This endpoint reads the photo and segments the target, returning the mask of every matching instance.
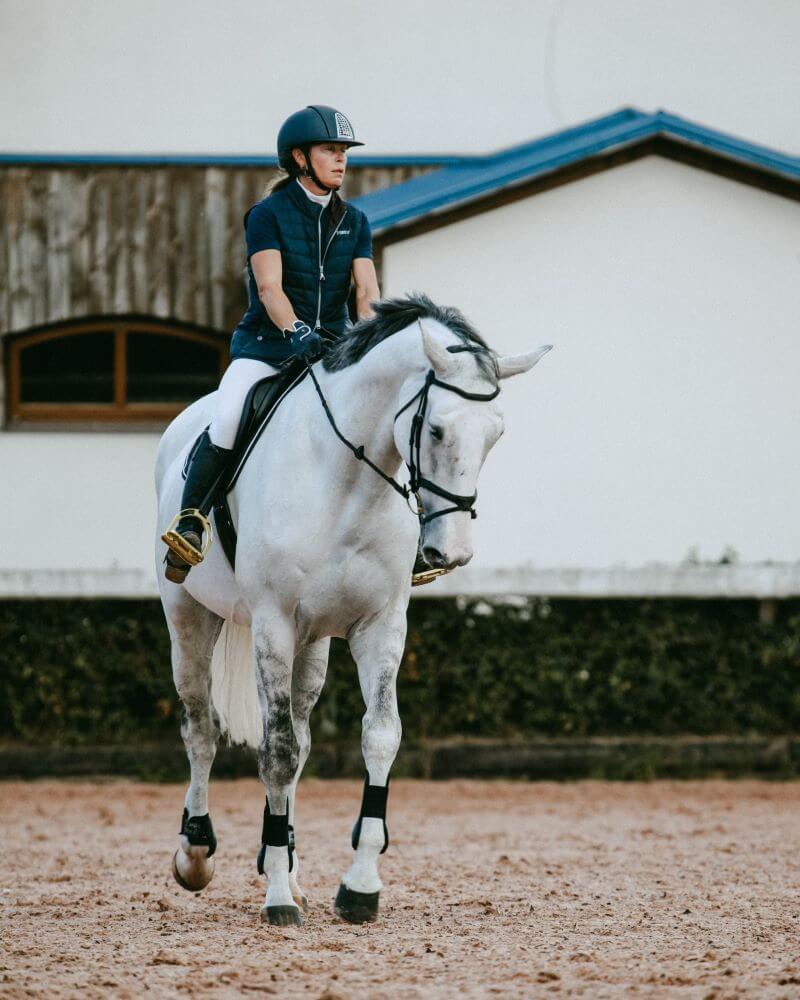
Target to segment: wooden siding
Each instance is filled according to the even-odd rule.
[[[135,313],[192,323],[222,331],[232,331],[246,304],[242,218],[247,208],[262,197],[273,173],[262,168],[170,166],[91,167],[30,165],[0,168],[0,335],[44,324],[98,315]],[[428,172],[432,167],[351,168],[344,195],[350,198]]]

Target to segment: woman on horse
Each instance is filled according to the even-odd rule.
[[[314,359],[320,355],[325,340],[336,340],[350,324],[347,303],[353,281],[358,319],[371,317],[371,305],[380,295],[372,254],[370,227],[364,214],[337,195],[345,177],[348,148],[360,145],[346,116],[333,108],[315,104],[289,116],[278,133],[278,161],[285,174],[266,197],[247,212],[244,220],[247,252],[248,307],[233,335],[230,364],[223,376],[216,397],[213,418],[192,449],[177,524],[162,537],[168,546],[165,577],[176,583],[183,582],[190,568],[203,559],[204,515],[199,509],[230,460],[246,397],[253,384],[279,371],[296,358]]]

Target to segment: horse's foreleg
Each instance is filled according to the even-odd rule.
[[[205,887],[213,876],[216,841],[208,810],[208,784],[219,735],[218,721],[211,700],[211,660],[214,647],[223,620],[197,602],[180,587],[164,607],[171,638],[171,653],[174,684],[184,709],[181,730],[190,765],[190,783],[186,793],[180,833],[180,843],[173,859],[173,875],[183,888],[196,892]]]
[[[262,920],[277,925],[295,925],[304,922],[293,897],[289,879],[291,861],[289,819],[290,802],[300,763],[300,746],[295,729],[292,708],[292,683],[295,637],[294,623],[278,612],[253,616],[252,627],[257,684],[263,723],[263,738],[258,753],[259,774],[266,790],[266,801],[262,831],[262,844],[258,863],[259,871],[268,875],[268,883],[265,904],[261,912]]]
[[[402,730],[396,698],[396,680],[405,642],[406,628],[405,607],[386,614],[355,631],[350,637],[350,648],[356,662],[366,710],[362,723],[362,752],[366,768],[365,784],[360,814],[353,831],[352,844],[356,852],[354,862],[343,878],[335,903],[335,911],[347,921],[358,923],[377,919],[379,896],[382,885],[378,873],[378,858],[388,847],[388,831],[386,821],[389,773],[400,745]]]
[[[294,840],[294,811],[297,786],[311,747],[310,714],[320,695],[324,684],[328,663],[330,640],[326,638],[306,647],[296,655],[293,666],[292,685],[292,709],[295,734],[298,742],[299,764],[289,799],[289,814],[290,838]],[[289,883],[293,899],[305,912],[308,908],[308,899],[299,886],[299,858],[295,847],[292,856]]]

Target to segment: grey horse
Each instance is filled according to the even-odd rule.
[[[183,735],[191,770],[173,873],[182,886],[196,892],[212,879],[216,843],[208,811],[208,782],[220,734],[258,748],[258,770],[266,791],[260,869],[269,876],[262,919],[278,925],[299,924],[307,901],[298,883],[299,861],[293,834],[296,786],[310,750],[309,717],[324,685],[331,637],[345,638],[355,661],[364,702],[362,748],[366,771],[364,797],[353,837],[355,860],[342,879],[334,908],[353,923],[376,918],[381,887],[377,860],[389,842],[385,819],[389,773],[402,739],[395,684],[404,647],[411,578],[420,527],[396,489],[343,445],[325,413],[312,378],[306,377],[284,400],[241,471],[229,501],[239,537],[235,572],[217,543],[181,586],[161,580],[161,597],[170,633],[173,678],[184,708]],[[458,311],[438,306],[422,295],[377,303],[375,317],[352,328],[312,370],[339,430],[386,475],[397,479],[404,462],[417,470],[424,556],[431,565],[448,569],[466,564],[472,556],[471,527],[478,476],[487,454],[504,431],[497,395],[502,380],[530,369],[549,348],[504,358],[491,351]],[[156,471],[160,530],[180,504],[182,467],[190,446],[209,421],[213,396],[204,397],[185,410],[168,427],[159,446]],[[156,535],[157,566],[164,556],[159,530]]]

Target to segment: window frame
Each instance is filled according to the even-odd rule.
[[[162,422],[171,420],[186,407],[189,403],[165,403],[127,402],[127,337],[129,333],[142,333],[191,341],[216,350],[219,358],[218,375],[222,375],[228,364],[229,336],[212,330],[141,316],[123,316],[103,316],[54,324],[19,333],[7,335],[7,379],[6,412],[7,426],[13,427],[28,423],[51,422],[131,423]],[[62,340],[88,333],[107,333],[113,340],[113,401],[109,403],[54,403],[21,401],[21,355],[25,348],[52,340]]]

